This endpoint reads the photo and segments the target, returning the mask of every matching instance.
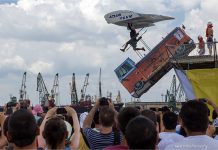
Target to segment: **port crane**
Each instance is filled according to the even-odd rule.
[[[41,73],[38,73],[37,80],[37,90],[39,93],[39,101],[41,104],[41,106],[49,106],[49,94],[45,84],[42,76]]]
[[[99,98],[103,97],[102,96],[101,81],[101,69],[100,67],[99,78]]]
[[[165,102],[168,102],[168,106],[171,108],[172,108],[173,111],[176,111],[177,110],[176,106],[176,102],[179,101],[181,101],[182,100],[184,96],[184,92],[180,83],[179,84],[177,87],[176,77],[177,76],[173,75],[173,78],[171,83],[170,90],[167,90],[165,97]]]
[[[50,101],[54,103],[56,102],[57,105],[59,102],[58,95],[59,97],[59,80],[58,79],[59,75],[60,74],[56,73],[54,80],[53,86],[51,90],[51,97]]]
[[[71,100],[71,104],[78,104],[78,99],[76,87],[75,74],[76,73],[73,73],[72,78],[72,82],[68,84],[70,84],[70,88]]]
[[[122,101],[120,90],[118,90],[118,94],[116,98],[116,103],[121,103]]]
[[[88,84],[89,73],[87,73],[85,79],[83,86],[81,90],[81,99],[80,100],[81,102],[85,100],[86,89],[89,83]]]
[[[112,99],[112,92],[107,91],[107,98]]]
[[[21,87],[19,92],[20,94],[19,102],[20,101],[22,101],[26,99],[26,74],[27,74],[25,71],[23,75]]]

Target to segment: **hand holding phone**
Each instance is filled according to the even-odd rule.
[[[57,109],[57,114],[67,114],[67,112],[65,108],[64,107],[60,107],[58,108]]]
[[[109,105],[108,101],[109,99],[105,97],[103,97],[99,99],[99,102],[100,106],[108,106]]]

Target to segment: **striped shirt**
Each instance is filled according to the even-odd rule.
[[[114,131],[111,131],[113,132],[107,134],[103,134],[100,132],[96,130],[94,130],[91,128],[86,128],[84,129],[83,130],[84,134],[86,137],[89,143],[90,147],[92,150],[95,149],[102,149],[108,146],[110,146],[114,145],[114,141],[115,137]],[[121,132],[118,132],[119,136],[119,144],[121,141]]]

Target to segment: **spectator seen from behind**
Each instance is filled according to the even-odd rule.
[[[32,113],[25,109],[21,109],[16,111],[10,116],[8,123],[8,125],[7,140],[11,143],[13,143],[13,146],[15,150],[18,149],[36,149],[36,136],[38,135],[39,131],[34,117]]]
[[[138,109],[133,107],[126,107],[124,108],[119,112],[118,117],[118,126],[122,133],[123,137],[122,139],[122,143],[120,145],[110,146],[104,149],[105,150],[121,150],[128,149],[128,147],[125,136],[126,128],[126,127],[130,120],[134,118],[135,117],[140,115],[140,113]]]
[[[159,131],[159,123],[157,121],[157,116],[153,110],[145,109],[141,111],[141,115],[148,118],[149,119],[153,122],[156,127],[158,133]]]
[[[85,119],[83,125],[83,131],[89,143],[91,149],[102,149],[108,146],[110,146],[120,144],[121,138],[121,133],[115,130],[113,130],[113,126],[115,122],[116,111],[114,108],[113,103],[109,100],[107,100],[108,106],[100,106],[100,103],[104,103],[99,100],[98,99],[94,106],[89,113]],[[95,112],[99,109],[100,110],[99,115],[99,120],[100,126],[99,131],[91,128],[91,126],[94,116]]]
[[[170,150],[174,149],[179,150],[191,150],[208,149],[206,150],[218,149],[218,141],[206,135],[206,132],[209,124],[208,113],[208,109],[205,103],[195,100],[190,100],[183,105],[181,109],[179,117],[180,117],[181,124],[184,129],[186,132],[188,137],[185,138],[179,142],[170,145],[166,147],[166,150]]]
[[[164,150],[166,146],[168,146],[169,145],[180,141],[183,140],[184,137],[183,136],[178,134],[177,132],[176,134],[176,129],[178,117],[174,112],[168,112],[164,113],[162,118],[164,130],[164,132],[159,133],[160,142],[159,142],[158,146],[159,150]]]
[[[68,134],[72,134],[70,133],[68,133],[67,127],[65,121],[56,115],[57,111],[58,108],[56,106],[48,111],[40,127],[40,136],[38,137],[39,147],[45,149],[65,149],[66,147],[65,143],[67,138],[68,138]],[[79,145],[80,137],[80,127],[78,117],[76,111],[72,108],[68,106],[64,108],[66,109],[67,115],[72,117],[73,121],[73,124],[74,132],[70,140],[69,149],[78,149]]]
[[[149,119],[143,116],[140,116],[133,118],[128,124],[126,128],[126,132],[125,134],[129,149],[146,149],[153,150],[156,148],[157,140],[158,138],[156,129],[154,123]]]

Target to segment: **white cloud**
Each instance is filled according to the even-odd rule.
[[[74,43],[64,43],[62,44],[61,44],[60,48],[57,50],[60,52],[66,53],[70,53],[74,51],[75,47],[76,44]]]
[[[216,24],[218,24],[216,17],[215,13],[216,15],[218,12],[218,10],[214,9],[214,6],[218,5],[218,2],[215,0],[201,0],[203,1],[199,1],[199,7],[197,8],[193,8],[186,12],[185,15],[184,23],[187,27],[189,31],[187,32],[196,40],[198,35],[202,35],[205,39],[205,34],[207,23],[208,21],[212,21],[214,25],[214,35],[216,35]]]
[[[16,56],[9,58],[2,58],[0,62],[0,68],[4,68],[9,69],[9,68],[14,69],[22,69],[26,68],[25,62],[23,58],[19,56],[16,55]]]
[[[199,3],[203,0],[181,0],[183,1],[179,0],[172,0],[170,1],[172,6],[172,7],[181,8],[185,10],[186,11],[190,10],[194,8],[199,5]]]
[[[103,20],[103,18],[101,12],[99,12],[99,11],[96,7],[97,3],[98,5],[100,0],[91,0],[93,1],[87,0],[81,0],[79,4],[79,8],[85,18],[86,19],[90,21],[96,21]]]
[[[31,65],[29,69],[28,70],[33,73],[36,74],[40,72],[52,73],[54,68],[53,69],[54,65],[53,63],[45,62],[38,60],[40,61],[35,62],[32,64]]]

